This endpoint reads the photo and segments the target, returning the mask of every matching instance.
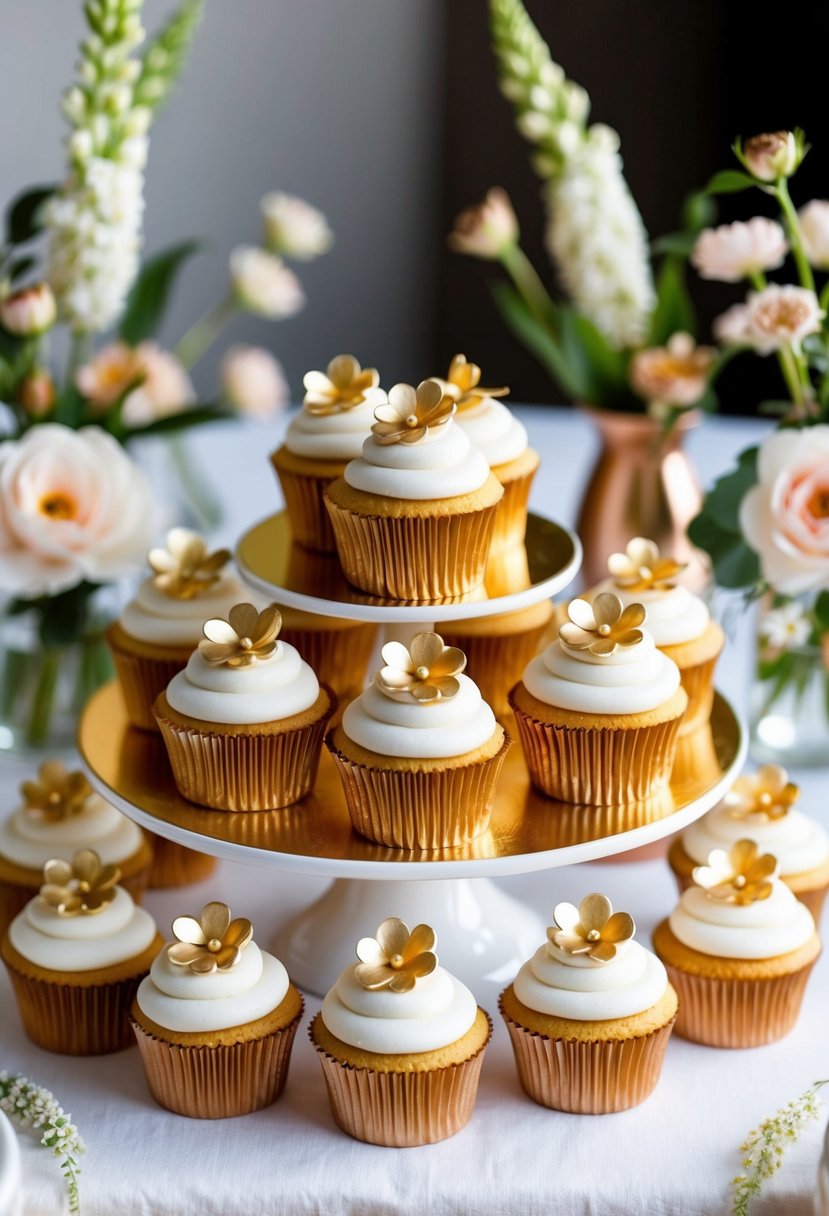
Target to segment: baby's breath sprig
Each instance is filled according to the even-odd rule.
[[[77,1156],[86,1149],[77,1129],[50,1091],[31,1082],[24,1076],[0,1070],[0,1110],[23,1127],[42,1132],[40,1143],[60,1159],[60,1168],[66,1184],[70,1216],[78,1216],[80,1209]]]
[[[743,1171],[733,1179],[733,1195],[732,1210],[733,1216],[747,1216],[750,1201],[760,1194],[764,1182],[779,1169],[786,1149],[798,1139],[805,1125],[818,1117],[822,1104],[818,1095],[821,1088],[829,1083],[828,1079],[814,1082],[804,1093],[784,1105],[772,1116],[762,1121],[757,1129],[751,1131],[741,1146]]]

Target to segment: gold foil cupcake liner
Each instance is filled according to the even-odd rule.
[[[485,1042],[476,1053],[463,1062],[423,1072],[379,1072],[338,1061],[317,1044],[313,1036],[313,1022],[308,1034],[319,1056],[334,1119],[344,1132],[358,1140],[376,1145],[403,1148],[435,1143],[455,1135],[469,1122],[475,1105],[483,1056],[492,1034],[492,1023],[488,1015],[489,1033]]]
[[[687,735],[709,721],[714,700],[714,672],[719,656],[719,651],[714,657],[704,662],[680,670],[681,684],[688,696],[688,704],[679,729],[680,735]]]
[[[483,698],[499,717],[508,711],[508,692],[520,679],[529,661],[538,654],[552,624],[548,621],[517,633],[488,636],[454,634],[450,623],[442,629],[441,635],[446,645],[459,647],[465,653],[467,660],[466,671],[478,686]]]
[[[124,699],[130,724],[143,730],[157,731],[158,727],[152,711],[152,706],[157,696],[164,690],[175,675],[185,667],[192,648],[183,648],[180,655],[174,658],[162,659],[139,655],[121,647],[117,640],[117,624],[107,629],[107,640]]]
[[[526,532],[528,505],[531,488],[538,466],[534,466],[527,474],[501,482],[504,492],[498,507],[491,540],[491,552],[495,553],[523,544]]]
[[[182,1046],[158,1039],[131,1017],[130,1021],[138,1044],[150,1094],[159,1105],[177,1114],[193,1118],[216,1119],[245,1115],[273,1104],[282,1094],[286,1082],[295,1034],[304,1012],[304,1000],[296,1017],[287,1025],[261,1038],[224,1046]]]
[[[498,503],[470,511],[430,516],[386,517],[363,515],[341,507],[325,496],[343,571],[349,582],[359,589],[379,597],[418,602],[458,597],[480,586],[483,580]]]
[[[510,1018],[499,998],[499,1009],[509,1032],[520,1082],[527,1095],[540,1105],[559,1111],[580,1114],[607,1114],[625,1110],[640,1104],[653,1092],[660,1078],[665,1052],[675,1019],[651,1033],[622,1040],[604,1040],[586,1041],[548,1037],[523,1027]]]
[[[684,1038],[708,1046],[726,1048],[745,1048],[761,1046],[783,1038],[792,1030],[798,1018],[807,983],[815,960],[794,972],[780,976],[757,979],[732,979],[693,975],[671,965],[664,960],[669,979],[680,999],[675,1031]]]
[[[676,750],[679,717],[649,726],[623,729],[560,726],[536,720],[519,707],[510,693],[509,703],[515,714],[519,736],[533,785],[547,796],[564,802],[604,805],[646,801],[652,793],[669,780]]]
[[[175,842],[153,834],[151,838],[153,847],[153,861],[149,874],[149,887],[154,890],[171,888],[189,885],[205,880],[215,871],[218,863],[217,859],[188,848]]]
[[[503,745],[492,758],[441,771],[375,769],[352,760],[340,752],[329,735],[325,743],[334,759],[342,783],[349,815],[355,831],[375,843],[401,849],[431,851],[464,844],[486,831],[489,825],[496,783],[511,740],[505,731]]]
[[[794,892],[799,901],[803,903],[810,911],[817,926],[819,925],[827,895],[829,888],[825,886],[817,888],[796,890]],[[786,882],[785,877],[782,881]]]
[[[279,465],[276,452],[271,458],[281,487],[294,539],[305,548],[318,552],[331,553],[336,551],[335,538],[324,500],[324,491],[337,477],[322,477],[297,473]]]
[[[319,680],[333,688],[341,704],[354,698],[361,693],[365,683],[368,666],[375,648],[378,632],[377,625],[369,623],[346,628],[312,629],[282,627],[280,638],[294,646],[316,674]]]

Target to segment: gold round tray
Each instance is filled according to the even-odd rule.
[[[531,872],[595,859],[638,848],[682,829],[718,802],[744,762],[747,736],[726,698],[716,695],[710,723],[680,740],[670,787],[641,804],[599,808],[555,802],[532,790],[519,744],[514,741],[502,769],[490,830],[467,845],[438,852],[406,852],[372,844],[352,831],[334,764],[324,748],[315,789],[305,801],[282,810],[238,813],[202,809],[180,797],[174,784],[161,737],[129,727],[119,686],[112,682],[93,696],[82,715],[77,744],[90,782],[104,797],[148,830],[203,852],[236,861],[331,877],[387,879],[482,877]],[[505,723],[515,741],[514,725],[507,719]]]

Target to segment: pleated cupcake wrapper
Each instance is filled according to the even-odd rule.
[[[536,471],[534,467],[529,473],[502,483],[504,494],[498,505],[491,541],[491,551],[495,553],[523,543],[525,536],[529,496]]]
[[[484,1053],[492,1034],[492,1022],[488,1017],[489,1035],[480,1049],[467,1060],[428,1071],[407,1073],[381,1072],[344,1063],[329,1055],[313,1038],[313,1023],[309,1035],[319,1056],[334,1118],[341,1129],[358,1140],[376,1145],[403,1148],[435,1143],[453,1136],[467,1124],[473,1112]]]
[[[249,811],[275,809],[297,802],[309,793],[314,783],[326,726],[336,706],[333,694],[329,711],[317,720],[299,729],[260,735],[222,735],[181,726],[160,714],[158,721],[168,753],[176,786],[184,797],[202,806],[229,811]]]
[[[282,489],[294,539],[304,547],[319,552],[332,553],[336,551],[335,539],[323,496],[326,488],[335,478],[310,476],[296,473],[278,466],[273,458],[274,466]]]
[[[533,785],[547,795],[561,801],[591,805],[609,805],[643,801],[669,779],[676,748],[679,717],[650,726],[622,729],[560,726],[538,721],[524,712],[510,696],[510,704],[514,711],[519,735]]]
[[[666,1048],[675,1020],[651,1033],[622,1040],[582,1041],[548,1037],[524,1028],[510,1018],[499,999],[499,1008],[509,1031],[520,1081],[525,1091],[536,1103],[555,1110],[579,1114],[602,1114],[622,1111],[640,1104],[654,1091],[660,1077]]]
[[[282,628],[280,636],[283,640],[296,648],[315,673],[320,681],[333,688],[341,702],[353,699],[362,691],[369,663],[373,653],[377,637],[377,627],[373,624],[365,624],[353,628],[323,629]]]
[[[8,960],[4,960],[12,982],[25,1032],[31,1041],[45,1050],[70,1055],[102,1055],[122,1050],[132,1045],[133,1039],[128,1018],[128,1011],[143,975],[139,975],[115,982],[77,986],[38,979],[21,973]]]
[[[484,832],[489,824],[495,785],[511,739],[505,733],[504,744],[492,758],[444,771],[414,771],[371,768],[349,759],[338,750],[331,735],[325,742],[335,761],[343,786],[349,815],[355,831],[375,843],[407,850],[435,850],[466,843]]]
[[[683,1037],[708,1046],[728,1048],[744,1048],[761,1046],[783,1038],[795,1026],[814,961],[796,971],[780,976],[752,980],[719,978],[694,975],[664,963],[670,980],[680,1000],[675,1031]]]
[[[477,684],[483,698],[498,715],[508,711],[507,694],[521,677],[527,664],[541,649],[542,641],[550,628],[550,621],[518,633],[486,637],[454,634],[450,623],[440,631],[446,645],[459,647],[467,657],[466,672]]]
[[[182,659],[167,660],[141,656],[120,648],[113,638],[112,631],[108,631],[107,638],[124,699],[128,717],[132,725],[144,730],[158,731],[158,727],[152,711],[152,705],[158,695],[165,690],[172,678],[186,666],[188,654],[184,654]]]
[[[198,852],[157,835],[152,835],[153,861],[149,877],[149,887],[154,890],[190,885],[204,880],[213,873],[217,865],[217,859]]]
[[[680,725],[680,734],[690,733],[709,720],[712,708],[714,695],[714,673],[719,653],[711,659],[697,665],[680,670],[681,684],[688,696],[688,705]]]
[[[483,580],[498,503],[477,510],[453,514],[396,518],[362,515],[339,506],[328,496],[326,500],[331,519],[341,564],[346,577],[355,587],[375,596],[416,602],[458,597],[479,586]]]
[[[225,1046],[182,1046],[160,1040],[145,1029],[134,1019],[130,1019],[141,1056],[150,1093],[159,1105],[177,1114],[193,1118],[214,1119],[244,1115],[271,1105],[279,1098],[285,1086],[295,1034],[304,1012],[304,1001],[299,1013],[288,1025],[260,1038]]]

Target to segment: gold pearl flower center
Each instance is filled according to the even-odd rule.
[[[47,800],[49,804],[54,806],[59,804],[61,800],[61,795],[56,791],[51,791],[48,796]]]
[[[769,807],[772,803],[772,799],[771,794],[766,791],[760,793],[758,800],[759,804],[763,807]]]
[[[207,943],[208,950],[212,953],[216,953],[222,948],[222,943],[220,939],[216,938],[212,938]]]
[[[611,630],[611,626],[606,623],[598,624],[597,631],[601,636],[606,636],[610,634]]]
[[[405,421],[405,425],[409,428],[414,428],[419,425],[419,421],[416,414],[411,414],[406,417]]]
[[[389,961],[392,968],[396,970],[401,969],[404,963],[404,957],[399,953],[395,953],[390,957]]]
[[[429,675],[429,668],[425,665],[421,665],[416,668],[416,674],[419,680],[426,680]]]
[[[243,637],[239,639],[239,645],[241,649],[246,650],[250,650],[253,644],[251,638],[247,637]]]
[[[594,928],[589,930],[586,936],[588,941],[593,942],[599,941],[601,937],[600,931]]]
[[[745,887],[747,881],[745,876],[741,874],[734,877],[733,884],[736,889],[741,889]]]

